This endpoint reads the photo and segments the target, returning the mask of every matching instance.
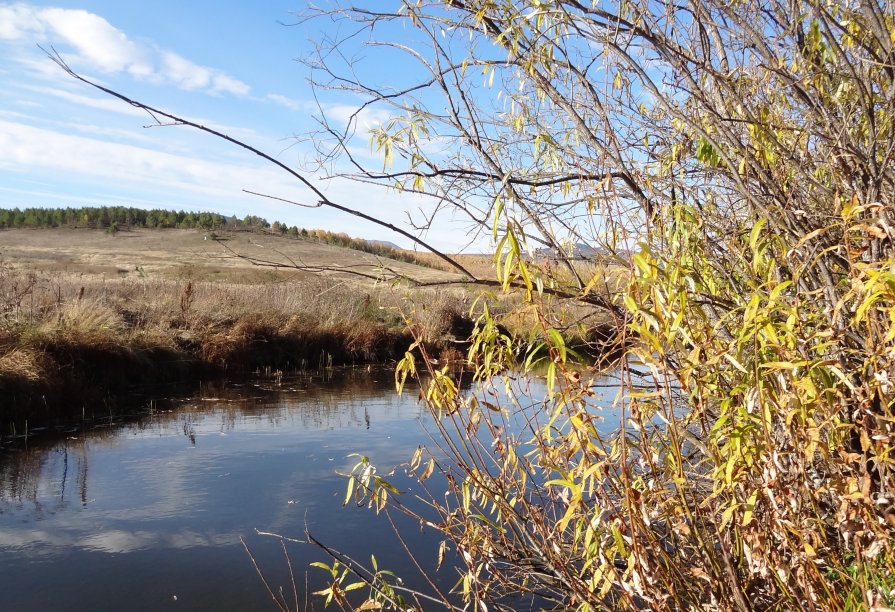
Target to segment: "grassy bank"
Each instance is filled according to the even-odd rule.
[[[467,317],[474,296],[463,288],[419,290],[360,278],[351,271],[372,274],[383,267],[423,281],[455,280],[457,276],[407,263],[378,259],[355,250],[273,236],[234,235],[222,246],[196,230],[138,230],[113,236],[97,230],[66,229],[3,229],[0,268],[0,432],[6,433],[10,421],[39,420],[68,410],[79,416],[84,409],[104,412],[117,396],[142,384],[191,380],[226,374],[317,368],[328,365],[390,362],[401,358],[414,337],[409,328],[425,340],[430,355],[443,360],[462,357],[466,348],[455,343],[468,337],[474,325]],[[570,347],[584,354],[602,355],[615,330],[604,330],[608,323],[567,301],[551,313],[518,307],[517,298],[493,296],[489,307],[501,330],[524,343],[541,344],[546,326],[561,331]],[[482,277],[493,277],[492,262],[481,256],[465,256],[462,261]],[[259,267],[246,258],[302,265],[307,269]],[[596,271],[583,268],[582,275],[589,279]]]
[[[184,380],[221,374],[300,369],[351,363],[387,362],[403,355],[412,338],[404,317],[410,316],[415,329],[445,358],[456,351],[451,332],[461,309],[461,296],[447,292],[412,293],[398,288],[358,285],[335,279],[308,277],[264,283],[211,282],[162,278],[111,278],[73,273],[39,273],[0,265],[0,419],[5,425],[30,417],[32,423],[66,410],[79,414],[85,407],[113,403],[115,395],[144,383]]]

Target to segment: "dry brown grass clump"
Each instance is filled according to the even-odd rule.
[[[127,325],[121,313],[110,305],[94,299],[78,300],[61,304],[35,328],[35,335],[71,344],[79,344],[97,347],[103,346],[129,344]]]
[[[46,378],[52,371],[52,361],[42,352],[31,347],[15,347],[10,350],[0,353],[0,373],[5,377],[30,382],[36,382]]]

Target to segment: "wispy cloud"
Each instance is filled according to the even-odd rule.
[[[147,118],[149,117],[148,113],[117,99],[109,97],[104,98],[100,98],[78,94],[64,89],[25,84],[20,84],[19,87],[26,90],[46,96],[47,95],[52,96],[73,103],[104,111],[110,111],[126,115]]]
[[[217,71],[197,65],[172,52],[162,52],[163,73],[167,79],[183,89],[192,90],[201,89],[216,93],[231,93],[237,95],[247,95],[250,90],[249,86],[239,80]]]
[[[169,191],[183,190],[208,196],[231,196],[246,187],[265,185],[294,188],[292,184],[282,178],[273,170],[199,159],[127,144],[104,141],[0,120],[0,168],[42,167],[83,177],[96,177],[147,184],[162,182]]]
[[[306,102],[289,98],[280,94],[268,94],[265,98],[291,110],[300,111],[305,111],[310,110],[308,103]]]
[[[223,71],[195,64],[175,53],[133,40],[102,17],[86,10],[40,7],[20,3],[0,5],[0,41],[30,45],[35,43],[52,44],[68,55],[73,63],[105,73],[126,73],[137,79],[167,83],[189,90],[203,90],[212,94],[227,93],[239,96],[247,95],[251,89],[248,85]]]
[[[19,89],[36,93],[45,99],[49,96],[68,102],[107,112],[113,112],[127,116],[140,117],[148,125],[154,124],[156,119],[149,112],[126,103],[118,99],[109,97],[98,97],[80,94],[63,88],[23,83],[13,83]],[[211,128],[234,137],[250,140],[260,138],[259,133],[254,129],[220,123],[207,117],[195,116],[185,116],[184,118],[194,122]],[[6,111],[0,110],[0,114],[25,120],[29,123],[35,123],[36,116],[23,113],[12,114]],[[18,99],[17,103],[28,106],[27,102]],[[67,121],[61,124],[66,125]]]

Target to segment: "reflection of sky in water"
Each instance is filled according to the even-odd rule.
[[[306,526],[315,536],[367,558],[375,551],[394,565],[400,561],[387,521],[364,509],[341,508],[345,483],[335,471],[348,471],[356,460],[345,457],[352,452],[364,453],[385,467],[406,461],[417,444],[425,441],[419,421],[424,412],[413,396],[396,397],[391,373],[344,373],[330,384],[305,377],[284,382],[284,387],[220,389],[171,405],[129,425],[74,434],[70,439],[36,441],[0,460],[0,589],[4,594],[3,609],[156,609],[167,606],[190,609],[253,609],[266,604],[267,597],[238,538],[244,537],[273,582],[290,587],[279,542],[255,535],[255,529],[303,538]],[[288,550],[301,584],[310,561],[324,559],[320,550],[295,544]],[[418,537],[421,544],[433,538]]]
[[[254,534],[256,529],[303,539],[306,527],[316,538],[366,561],[374,552],[381,567],[393,569],[414,582],[412,570],[386,519],[366,509],[341,506],[346,484],[336,471],[347,472],[356,460],[346,455],[356,451],[386,470],[408,460],[418,444],[430,444],[431,421],[412,393],[395,396],[391,372],[339,372],[331,382],[307,377],[285,380],[282,387],[234,386],[202,389],[199,396],[162,405],[154,414],[128,425],[73,434],[75,438],[39,441],[0,459],[0,584],[5,610],[51,608],[67,610],[136,609],[257,609],[269,601],[238,538],[244,537],[269,581],[292,592],[280,542]],[[404,538],[426,568],[434,565],[437,537],[405,521]],[[289,553],[301,587],[309,562],[326,558],[312,546],[290,545]],[[322,571],[311,570],[309,590],[321,589]],[[439,582],[451,587],[456,577],[446,572]],[[412,482],[394,477],[401,488],[412,489]]]

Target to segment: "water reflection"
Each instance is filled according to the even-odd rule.
[[[387,522],[363,509],[341,506],[344,484],[336,471],[348,471],[354,462],[346,454],[360,451],[382,466],[405,462],[417,444],[426,441],[422,428],[429,416],[413,397],[394,395],[392,372],[341,370],[324,377],[305,375],[273,383],[203,385],[195,396],[154,401],[151,411],[137,418],[58,429],[6,450],[0,460],[0,583],[4,609],[33,609],[46,606],[67,609],[156,609],[169,606],[198,609],[255,609],[267,598],[238,539],[246,537],[254,555],[274,583],[290,584],[279,543],[254,535],[257,529],[301,537],[307,528],[323,540],[367,560],[374,551],[383,565],[404,572],[407,561],[396,545]],[[301,573],[322,554],[318,550],[300,546],[290,551],[293,565]],[[413,548],[434,550],[434,537],[409,529]],[[323,575],[310,574],[308,589],[321,588]]]
[[[381,568],[391,569],[414,585],[425,585],[385,519],[368,510],[342,506],[345,483],[337,472],[348,472],[356,460],[346,456],[354,451],[368,456],[374,464],[386,468],[406,462],[418,444],[438,447],[431,418],[414,395],[395,396],[392,370],[343,370],[270,382],[201,385],[195,394],[151,400],[151,410],[82,424],[55,427],[40,436],[8,445],[0,458],[0,591],[3,610],[28,610],[50,607],[74,610],[257,609],[270,600],[239,540],[244,537],[270,583],[291,592],[291,580],[279,541],[257,535],[256,530],[302,538],[308,529],[318,539],[366,563],[374,553]],[[438,536],[397,515],[398,528],[424,570],[432,574],[437,561]],[[522,430],[528,418],[546,418],[547,410],[537,409],[545,391],[538,381],[523,380],[517,398],[535,407],[525,411],[519,403],[506,414],[506,429]],[[316,569],[305,574],[310,562],[324,559],[323,552],[309,546],[290,546],[289,553],[304,592],[323,589],[326,576]],[[389,478],[412,499],[415,483],[397,473]],[[458,578],[448,567],[434,577],[439,586],[451,588]],[[482,397],[510,407],[499,387]],[[614,396],[613,389],[601,401],[607,407]],[[606,426],[616,429],[617,419]]]

